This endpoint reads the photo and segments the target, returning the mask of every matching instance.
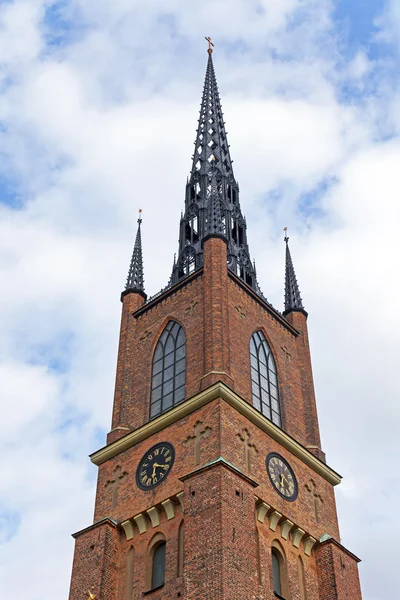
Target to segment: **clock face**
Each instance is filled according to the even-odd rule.
[[[137,486],[143,490],[151,490],[165,480],[169,473],[173,465],[175,457],[175,451],[173,445],[167,442],[160,442],[151,448],[142,458],[137,469],[136,476]]]
[[[266,459],[266,466],[269,477],[272,484],[278,493],[285,499],[291,502],[297,499],[298,493],[298,487],[296,478],[292,469],[285,459],[278,454],[274,453],[270,453]]]

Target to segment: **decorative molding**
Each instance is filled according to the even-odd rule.
[[[126,538],[127,541],[132,540],[134,536],[134,525],[131,520],[127,520],[123,522],[121,522],[121,525],[124,530]]]
[[[314,545],[317,541],[314,537],[310,536],[307,536],[307,537],[303,539],[304,551],[307,556],[310,556],[311,554],[312,549]]]
[[[106,525],[116,528],[118,527],[118,523],[114,520],[108,517],[105,517],[85,528],[71,535],[75,539],[81,535],[99,527],[99,526]]]
[[[295,548],[299,548],[301,540],[305,534],[305,531],[299,527],[296,527],[292,532],[292,538],[293,544]]]
[[[285,519],[281,524],[281,537],[286,540],[288,540],[290,531],[294,526],[294,523],[288,519]]]
[[[276,528],[279,521],[282,517],[283,515],[279,512],[275,510],[273,510],[268,516],[269,523],[269,527],[272,531],[276,531]]]
[[[136,523],[140,534],[146,533],[147,529],[147,522],[145,517],[141,512],[140,514],[134,517],[133,518],[135,522]]]
[[[326,480],[333,485],[340,484],[341,476],[328,466],[317,458],[295,439],[270,421],[236,393],[221,382],[217,382],[205,390],[175,407],[166,413],[147,423],[89,456],[94,464],[99,465],[169,426],[216,399],[221,398],[260,429],[266,433]]]
[[[198,301],[194,301],[192,300],[189,305],[185,310],[186,313],[193,313],[198,305],[199,303]]]
[[[180,504],[183,513],[184,511],[184,492],[182,491],[177,494],[176,493],[176,497]]]
[[[186,446],[193,444],[194,450],[195,464],[196,466],[200,464],[201,441],[209,436],[212,430],[212,428],[208,426],[204,426],[204,424],[201,420],[197,420],[193,428],[193,434],[188,436],[182,443]]]
[[[271,507],[266,503],[265,502],[261,502],[256,508],[257,520],[262,523],[264,523],[265,519],[266,516]]]
[[[238,305],[239,306],[235,306],[235,308],[238,314],[239,319],[242,320],[247,317],[244,311],[243,310],[242,306]]]
[[[243,473],[240,469],[227,461],[222,457],[218,457],[217,459],[213,460],[198,468],[190,472],[179,478],[183,482],[193,476],[217,466],[223,466],[243,479],[247,482],[254,487],[258,487],[259,484],[252,479],[247,475]]]
[[[168,520],[174,519],[175,515],[175,507],[171,499],[167,499],[161,503],[165,511]]]
[[[154,506],[152,507],[146,511],[150,518],[153,528],[158,526],[159,524],[160,526],[160,514],[159,510],[155,507]]]

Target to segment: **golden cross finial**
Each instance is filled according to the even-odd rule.
[[[205,38],[209,45],[208,49],[208,53],[211,54],[212,54],[213,50],[212,47],[214,47],[214,43],[211,40],[211,38],[206,36]]]
[[[288,229],[286,226],[284,229],[285,235],[284,240],[287,242],[289,239],[287,233]]]

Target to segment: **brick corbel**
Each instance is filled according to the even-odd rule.
[[[272,531],[276,531],[276,528],[279,521],[282,517],[283,515],[279,512],[275,510],[273,510],[268,516],[269,522],[269,526]]]
[[[140,514],[134,517],[133,517],[135,522],[137,525],[140,534],[146,533],[147,529],[147,522],[145,517],[141,512]]]
[[[311,536],[307,536],[309,537],[304,538],[303,543],[304,547],[304,551],[307,556],[310,556],[311,554],[312,549],[317,540]]]
[[[290,531],[294,527],[294,523],[288,519],[285,519],[281,524],[281,537],[286,540],[288,539]]]
[[[305,531],[298,527],[292,531],[292,536],[293,544],[295,548],[299,548],[301,540],[305,534]]]
[[[168,520],[174,519],[175,515],[175,508],[173,503],[169,498],[161,503],[165,511]]]
[[[156,527],[161,524],[160,523],[160,514],[159,510],[155,507],[152,507],[146,511],[150,518],[152,526]]]
[[[265,519],[266,516],[271,507],[266,503],[265,502],[261,502],[256,508],[257,520],[262,523],[264,523]]]
[[[126,539],[128,541],[133,539],[134,535],[134,525],[131,520],[127,520],[123,522],[122,521],[121,525],[125,533]]]

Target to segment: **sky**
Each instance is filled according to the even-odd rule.
[[[336,494],[343,544],[362,559],[360,570],[364,600],[380,600],[398,595],[397,542],[399,538],[399,366],[400,318],[397,302],[400,295],[398,225],[400,218],[400,4],[395,0],[205,0],[201,2],[110,0],[0,0],[0,410],[0,598],[50,600],[68,595],[73,549],[71,534],[92,523],[96,472],[87,455],[102,446],[110,426],[122,292],[134,241],[138,208],[142,208],[146,292],[152,296],[167,283],[177,246],[178,226],[189,171],[207,58],[205,34],[215,41],[214,61],[243,211],[247,217],[249,242],[263,292],[278,310],[283,308],[284,266],[283,227],[288,227],[293,260],[307,312],[322,440],[328,463],[345,477]]]

